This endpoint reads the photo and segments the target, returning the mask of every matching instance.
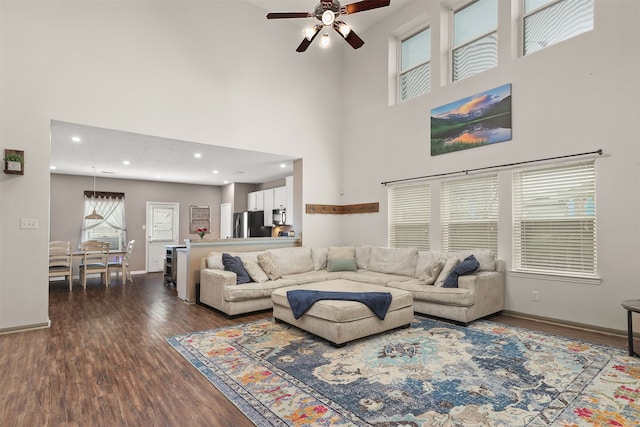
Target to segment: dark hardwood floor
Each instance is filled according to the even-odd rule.
[[[187,304],[178,299],[176,290],[164,285],[161,273],[134,276],[135,283],[123,286],[114,279],[109,289],[99,285],[97,279],[90,281],[86,291],[76,284],[72,292],[63,284],[50,285],[50,310],[51,328],[10,334],[0,336],[0,426],[152,426],[222,426],[239,427],[254,425],[194,368],[166,343],[165,337],[269,317],[270,312],[246,316],[233,320],[205,307]],[[567,336],[578,339],[622,347],[626,346],[626,337],[589,332],[501,315],[490,320]]]

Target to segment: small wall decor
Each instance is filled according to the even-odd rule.
[[[4,173],[9,174],[17,174],[24,175],[24,151],[20,150],[9,149],[5,149],[4,164],[5,162]]]
[[[207,229],[206,233],[211,233],[211,215],[210,206],[201,206],[191,205],[190,208],[190,234],[200,234],[200,231],[197,229]]]
[[[510,140],[512,136],[511,89],[511,84],[504,85],[431,110],[431,155],[433,156]]]

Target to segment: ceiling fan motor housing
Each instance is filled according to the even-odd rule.
[[[321,1],[317,6],[315,10],[315,17],[320,20],[322,20],[322,16],[325,11],[332,11],[336,16],[339,15],[341,6],[339,1],[335,0],[331,1]]]

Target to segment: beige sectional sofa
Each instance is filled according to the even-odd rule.
[[[248,283],[237,284],[237,273],[225,270],[221,253],[212,252],[201,262],[199,302],[232,316],[273,308],[271,294],[274,289],[335,279],[374,284],[406,290],[412,293],[415,312],[447,319],[465,324],[476,319],[501,311],[504,307],[504,263],[487,250],[477,250],[445,254],[406,248],[386,248],[363,245],[351,247],[311,248],[303,247],[270,249],[265,251],[230,254],[240,258],[252,281]],[[458,287],[441,287],[452,269],[472,253],[480,265],[476,272],[458,277]]]
[[[251,278],[249,283],[237,284],[237,274],[224,268],[221,253],[212,252],[201,262],[199,302],[231,316],[274,308],[270,295],[274,289],[335,279],[344,279],[355,282],[368,283],[406,290],[413,294],[414,312],[465,323],[501,311],[504,307],[504,263],[489,250],[476,250],[445,254],[405,248],[386,248],[363,245],[325,248],[311,248],[303,247],[270,249],[265,251],[230,254],[240,258]],[[452,269],[471,254],[479,261],[478,271],[458,277],[458,287],[441,287]]]

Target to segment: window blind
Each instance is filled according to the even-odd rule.
[[[498,199],[497,184],[497,174],[487,176],[461,180],[446,181],[442,183],[442,203],[441,207],[442,237],[442,251],[447,252],[472,249],[489,249],[497,252]]]
[[[595,162],[579,163],[531,170],[517,171],[513,172],[513,210],[514,268],[517,270],[566,275],[595,276],[597,263],[596,246]]]
[[[400,101],[405,101],[428,92],[430,89],[430,79],[431,75],[430,62],[430,28],[427,28],[400,42],[399,86]]]
[[[430,250],[430,184],[424,184],[411,186],[397,186],[388,188],[388,241],[390,247],[414,247],[420,250]]]
[[[564,0],[553,2],[549,6],[536,10],[541,1],[530,1],[525,1],[525,15],[523,19],[524,35],[524,56],[547,47],[589,31],[593,29],[594,21],[593,11],[594,7],[594,0]]]

